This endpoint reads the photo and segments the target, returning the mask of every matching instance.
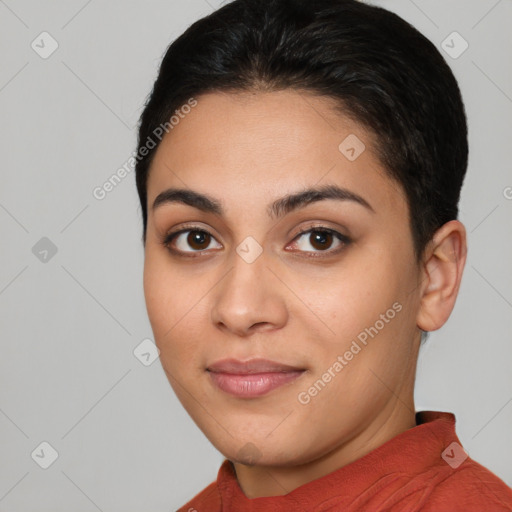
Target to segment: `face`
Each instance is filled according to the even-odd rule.
[[[415,259],[406,199],[400,187],[388,177],[374,153],[372,136],[359,125],[336,111],[330,99],[289,90],[269,93],[210,94],[198,97],[196,106],[164,137],[154,157],[148,181],[148,220],[145,250],[144,287],[148,313],[164,370],[181,403],[215,447],[231,460],[266,465],[298,465],[320,458],[355,439],[370,439],[395,412],[397,395],[404,402],[411,400],[419,334],[415,319],[419,308],[418,287],[419,271]],[[321,192],[304,194],[310,188]]]

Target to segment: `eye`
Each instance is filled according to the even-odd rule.
[[[295,246],[299,251],[308,252],[318,252],[337,253],[350,243],[350,239],[346,236],[334,230],[320,226],[302,231],[295,237],[293,243],[288,246],[289,247]]]
[[[286,248],[298,249],[301,252],[317,254],[322,253],[334,254],[340,251],[352,241],[348,237],[332,229],[327,228],[323,226],[314,226],[300,232]],[[179,255],[186,255],[190,257],[198,256],[202,253],[210,249],[218,249],[222,247],[208,231],[198,227],[192,227],[167,234],[162,241],[162,244],[172,253]]]
[[[168,234],[162,242],[164,246],[168,248],[168,250],[174,253],[197,253],[214,248],[222,248],[222,244],[221,246],[210,233],[202,229],[195,228],[190,228],[188,229],[184,229],[177,232]],[[211,247],[212,242],[216,242],[217,246]]]

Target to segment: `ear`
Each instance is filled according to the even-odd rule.
[[[434,235],[432,240],[425,253],[421,290],[420,305],[417,317],[417,326],[424,331],[433,331],[439,329],[448,319],[453,309],[459,289],[467,254],[466,231],[463,224],[456,220],[452,220],[442,226]]]

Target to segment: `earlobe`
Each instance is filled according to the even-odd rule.
[[[459,289],[467,254],[466,232],[462,223],[456,220],[452,220],[444,225],[435,233],[425,258],[423,273],[423,284],[421,288],[420,306],[417,318],[417,327],[425,331],[433,331],[439,329],[448,319],[453,309]]]

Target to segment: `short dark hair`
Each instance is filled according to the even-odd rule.
[[[435,46],[415,28],[392,12],[354,0],[235,0],[193,24],[168,47],[152,90],[145,104],[139,124],[136,182],[143,215],[143,243],[146,239],[147,217],[147,180],[152,158],[158,148],[158,143],[142,157],[140,151],[157,127],[168,124],[175,111],[194,97],[210,92],[274,91],[288,89],[303,91],[334,99],[341,113],[357,121],[375,136],[377,154],[388,175],[401,185],[407,197],[414,248],[418,259],[437,228],[457,217],[460,193],[467,167],[468,151],[466,114],[458,84],[449,66]]]

